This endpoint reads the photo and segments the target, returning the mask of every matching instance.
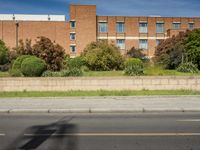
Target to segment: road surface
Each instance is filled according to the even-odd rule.
[[[32,149],[39,150],[200,150],[200,113],[175,113],[143,113],[121,114],[40,114],[0,114],[0,150],[34,150]]]

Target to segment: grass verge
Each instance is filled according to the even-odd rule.
[[[152,96],[176,95],[174,96],[183,95],[200,95],[200,91],[182,90],[149,90],[133,91],[129,90],[119,91],[108,91],[101,90],[97,91],[76,91],[58,92],[26,92],[28,91],[20,92],[0,92],[0,96],[1,98],[4,97],[64,97],[81,96]]]

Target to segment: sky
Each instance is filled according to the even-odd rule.
[[[0,0],[0,14],[53,14],[66,15],[67,19],[69,15],[69,4],[93,4],[97,5],[97,15],[108,16],[165,16],[196,17],[200,17],[200,0]]]

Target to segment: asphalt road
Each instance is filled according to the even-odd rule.
[[[136,113],[132,114],[73,114],[69,115],[63,114],[0,114],[0,150],[34,150],[32,149],[41,150],[200,150],[200,113],[164,113],[160,114],[156,113]]]

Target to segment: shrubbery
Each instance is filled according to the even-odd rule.
[[[19,57],[18,57],[14,62],[11,70],[10,71],[11,76],[21,76],[19,72],[25,76],[31,76],[29,77],[36,76],[40,76],[43,72],[44,71],[46,70],[46,63],[41,59],[34,56],[27,55],[23,55]]]
[[[177,71],[181,72],[190,73],[197,73],[198,71],[197,65],[196,65],[191,62],[186,62],[188,63],[184,63],[180,64],[180,65],[177,69]]]
[[[9,51],[5,44],[1,39],[0,42],[0,71],[7,71],[9,68]]]
[[[76,76],[82,76],[83,74],[82,70],[78,68],[71,68],[67,70],[62,70],[61,73],[62,78],[63,77]]]
[[[5,44],[1,39],[0,42],[0,65],[3,65],[9,62],[9,51]]]
[[[155,53],[155,60],[157,64],[162,65],[163,65],[165,69],[176,69],[181,63],[185,57],[185,48],[184,44],[185,40],[188,35],[190,31],[186,31],[188,32],[181,32],[176,36],[171,37],[173,38],[169,38],[160,43],[157,47]]]
[[[33,55],[44,60],[46,62],[48,70],[57,71],[61,70],[63,67],[63,63],[65,55],[65,51],[60,45],[56,44],[53,43],[49,38],[43,37],[38,37],[38,39],[34,45],[32,47],[31,44],[31,40],[26,40],[24,44],[23,41],[20,41],[19,47],[15,48],[19,55]]]
[[[12,66],[12,69],[15,70],[21,70],[21,66],[22,62],[27,58],[32,57],[34,56],[28,55],[22,55],[18,57],[14,62]]]
[[[126,75],[132,76],[139,75],[143,75],[144,68],[143,64],[141,60],[137,58],[130,58],[126,60],[125,65],[125,70],[124,70]]]
[[[93,42],[86,47],[83,52],[82,55],[86,63],[86,64],[90,70],[100,71],[104,71],[117,70],[123,69],[124,59],[121,54],[119,49],[115,46],[107,43],[103,41],[99,41],[97,42]]]
[[[63,77],[78,76],[82,76],[83,74],[82,70],[77,68],[70,68],[72,69],[63,70],[59,72],[57,72],[47,71],[43,72],[42,77]]]
[[[189,34],[186,39],[185,44],[186,53],[188,61],[191,61],[192,63],[197,65],[200,70],[200,29],[196,29],[191,32]]]
[[[13,77],[22,77],[23,76],[22,72],[18,69],[11,69],[9,72],[9,74]]]
[[[77,57],[73,58],[67,58],[65,61],[65,69],[74,68],[79,68],[80,70],[81,67],[86,65],[86,63],[83,58],[84,57]]]
[[[133,47],[127,52],[127,56],[130,58],[137,58],[143,61],[147,61],[149,59],[147,59],[145,54],[144,54],[142,49],[137,49],[134,47]]]
[[[46,69],[46,65],[45,61],[39,58],[35,57],[31,57],[24,59],[24,60],[21,65],[21,71],[25,76],[32,77],[37,77],[37,76],[39,77]]]

